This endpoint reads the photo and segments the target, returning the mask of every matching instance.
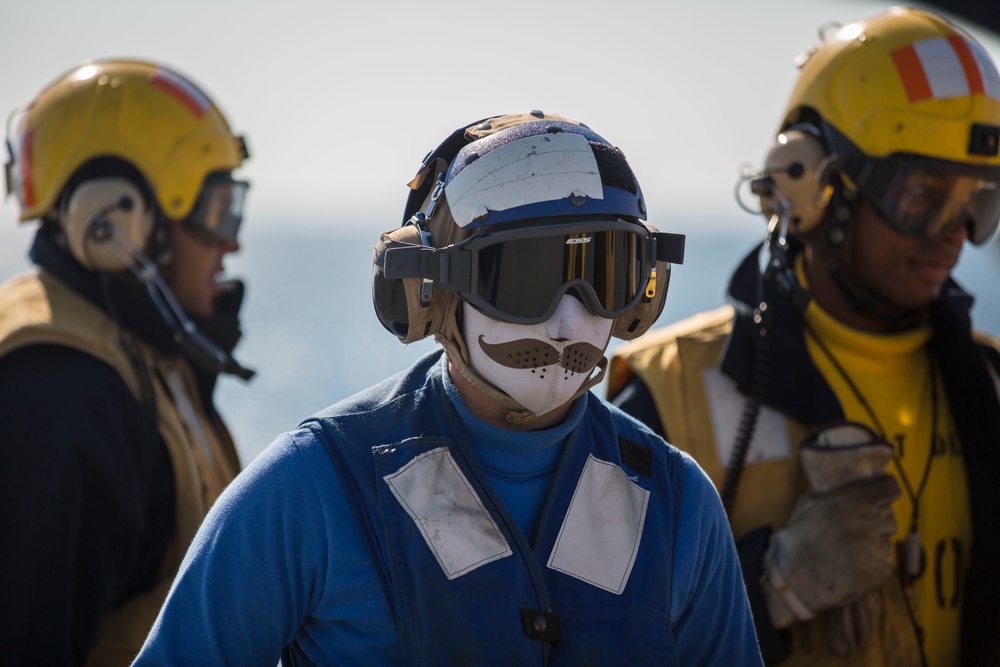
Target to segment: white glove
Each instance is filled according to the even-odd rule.
[[[764,560],[765,565],[762,586],[773,624],[780,629],[813,618],[818,612],[830,610],[830,649],[839,655],[852,652],[868,641],[879,614],[878,590],[892,575],[891,540],[897,529],[891,504],[901,494],[898,482],[885,472],[893,450],[862,425],[846,424],[823,432],[800,447],[800,460],[813,489],[799,499],[785,528],[773,535]]]

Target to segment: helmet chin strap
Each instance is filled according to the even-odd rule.
[[[849,307],[857,314],[885,325],[892,331],[902,331],[919,325],[924,309],[901,308],[876,292],[860,284],[851,275],[850,268],[853,243],[852,226],[859,223],[851,215],[856,209],[857,193],[851,193],[834,213],[827,232],[825,252],[829,253],[831,261],[830,276]]]
[[[831,269],[831,276],[837,288],[844,297],[852,310],[861,315],[887,325],[891,331],[901,331],[915,327],[922,321],[924,309],[910,309],[902,308],[893,304],[876,293],[859,285],[844,271],[843,267],[838,265]]]
[[[842,182],[834,190],[827,219],[816,235],[817,250],[825,255],[830,265],[829,273],[834,284],[849,306],[855,313],[887,326],[889,331],[902,331],[918,325],[923,317],[923,309],[908,309],[899,307],[872,290],[860,284],[852,276],[850,271],[852,250],[854,241],[853,226],[859,224],[856,217],[863,200],[854,187],[847,187]]]

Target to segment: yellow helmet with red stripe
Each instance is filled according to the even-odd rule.
[[[937,237],[963,220],[971,220],[970,239],[979,244],[991,236],[1000,218],[1000,73],[985,48],[964,30],[933,12],[897,6],[874,17],[848,24],[824,36],[823,43],[800,59],[801,74],[793,89],[779,130],[787,137],[789,131],[806,128],[821,141],[823,154],[839,158],[834,163],[846,186],[863,193],[886,220],[905,233],[920,237]],[[915,207],[913,198],[927,192],[932,194]]]
[[[217,105],[189,79],[167,68],[151,63],[132,60],[85,61],[47,86],[22,112],[8,140],[7,188],[18,200],[22,222],[52,214],[68,181],[84,166],[97,159],[117,159],[129,164],[143,176],[165,217],[179,221],[191,213],[207,176],[216,172],[227,172],[239,167],[247,155],[244,139],[235,135]]]

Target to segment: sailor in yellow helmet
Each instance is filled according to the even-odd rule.
[[[1000,665],[1000,500],[999,342],[970,328],[970,297],[949,277],[966,241],[982,245],[995,233],[1000,212],[1000,75],[983,46],[950,21],[921,9],[895,8],[824,33],[822,43],[798,60],[801,72],[763,169],[745,174],[768,222],[766,241],[740,264],[729,285],[730,306],[696,316],[619,348],[612,358],[608,391],[618,405],[651,424],[702,464],[720,490],[739,548],[763,655],[770,665]]]
[[[0,288],[0,642],[4,664],[129,665],[151,626],[187,546],[210,505],[240,469],[236,451],[211,397],[218,373],[253,375],[230,355],[240,336],[238,313],[243,294],[241,282],[221,280],[223,257],[239,248],[237,237],[247,185],[233,176],[247,156],[244,140],[234,134],[216,105],[189,79],[161,65],[129,60],[86,61],[51,83],[9,123],[7,185],[20,207],[20,221],[40,221],[30,255],[37,269],[8,279]]]

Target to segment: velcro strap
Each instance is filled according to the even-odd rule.
[[[682,264],[684,259],[686,238],[684,234],[671,233],[667,232],[656,232],[652,235],[656,240],[656,260],[676,264]]]
[[[470,289],[471,262],[469,253],[452,252],[427,246],[391,241],[384,244],[384,251],[380,253],[376,248],[375,263],[381,267],[384,278],[392,280],[414,278],[432,281],[452,291],[464,292]]]
[[[388,279],[421,278],[438,279],[438,261],[433,261],[435,248],[399,243],[388,244],[385,250],[383,260],[383,275]]]

